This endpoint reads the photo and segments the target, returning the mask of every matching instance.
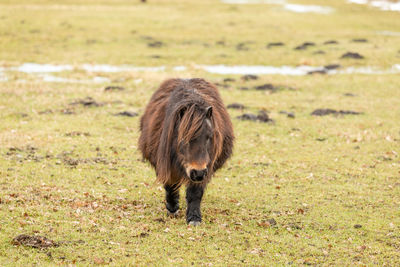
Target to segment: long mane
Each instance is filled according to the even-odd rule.
[[[176,79],[172,79],[164,82],[153,96],[141,120],[141,128],[142,134],[139,140],[139,147],[142,152],[144,157],[150,161],[156,171],[157,177],[157,181],[163,184],[187,183],[184,168],[182,162],[178,155],[178,150],[181,144],[187,144],[200,134],[200,130],[206,118],[205,108],[212,106],[212,113],[210,120],[212,125],[213,133],[211,151],[209,151],[210,161],[208,168],[208,176],[202,181],[206,184],[216,170],[220,168],[230,156],[232,151],[234,136],[231,121],[215,86],[202,79],[192,79],[188,80]]]
[[[176,153],[180,146],[188,144],[192,140],[199,136],[201,127],[205,123],[206,115],[201,106],[205,106],[206,102],[201,103],[192,101],[190,99],[174,106],[174,110],[166,117],[164,123],[157,155],[157,180],[164,184],[168,183],[170,180],[172,170],[181,168],[181,160]],[[214,116],[210,118],[213,129],[213,133],[211,155],[211,162],[209,168],[211,170],[208,175],[209,179],[211,177],[214,169],[213,166],[216,159],[220,153],[222,145],[220,131],[215,123]],[[180,182],[184,183],[186,179],[181,179]]]

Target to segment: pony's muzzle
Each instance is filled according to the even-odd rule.
[[[199,182],[203,181],[206,176],[207,176],[208,172],[207,168],[205,169],[200,170],[192,169],[190,172],[190,179],[194,182]]]

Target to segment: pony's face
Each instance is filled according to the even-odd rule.
[[[205,110],[205,116],[199,127],[194,135],[190,138],[189,142],[182,145],[179,149],[180,157],[182,160],[182,164],[185,170],[186,176],[193,182],[198,183],[203,181],[207,176],[209,172],[210,163],[212,155],[211,156],[213,137],[213,128],[211,119],[212,113],[212,108],[210,107]]]

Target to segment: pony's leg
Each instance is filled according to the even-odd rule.
[[[186,192],[187,209],[186,216],[187,223],[195,226],[200,225],[202,219],[201,216],[200,206],[204,191],[204,186],[202,185],[196,184],[192,184],[192,183],[188,185]]]
[[[164,186],[166,193],[166,205],[167,211],[170,216],[176,216],[178,212],[179,208],[179,190],[180,186],[176,184],[172,185],[166,185]]]

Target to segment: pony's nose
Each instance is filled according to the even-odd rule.
[[[191,180],[198,182],[203,180],[205,176],[206,176],[208,171],[206,170],[208,169],[204,169],[200,170],[192,169],[190,172],[190,176]]]

